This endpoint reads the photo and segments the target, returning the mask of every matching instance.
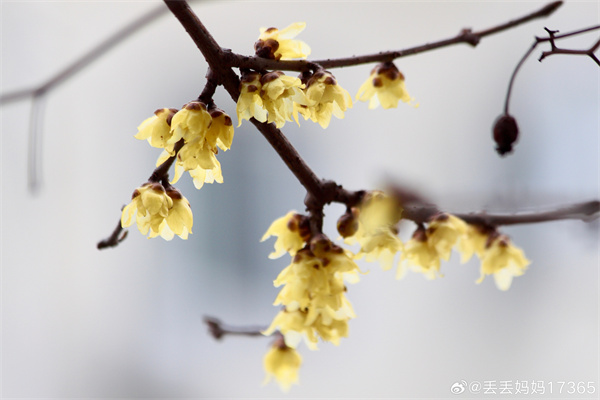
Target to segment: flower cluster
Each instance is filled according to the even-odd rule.
[[[353,260],[351,253],[334,244],[323,233],[311,237],[307,217],[291,212],[285,216],[276,220],[267,231],[263,239],[276,235],[275,250],[269,258],[279,257],[286,251],[292,256],[292,261],[278,276],[274,283],[276,287],[282,287],[274,303],[283,307],[263,334],[270,335],[277,331],[282,334],[286,346],[295,349],[303,338],[309,349],[316,349],[319,339],[337,344],[348,335],[348,320],[355,317],[353,309],[345,294],[347,289],[344,280],[354,282],[358,280],[358,267]]]
[[[410,96],[406,90],[404,76],[392,62],[386,62],[378,64],[372,71],[369,78],[361,85],[355,98],[360,101],[369,101],[369,109],[377,108],[380,103],[384,109],[396,108],[399,101],[411,104],[414,104],[415,99]]]
[[[240,86],[240,96],[237,102],[238,127],[243,119],[248,120],[253,117],[260,122],[274,122],[279,129],[288,121],[292,121],[292,116],[299,125],[298,114],[319,124],[324,128],[328,126],[333,115],[341,119],[347,109],[352,107],[352,101],[348,92],[339,85],[331,73],[320,70],[308,78],[304,77],[306,84],[299,78],[287,76],[282,71],[274,71],[262,75],[258,72],[252,71],[243,71]]]
[[[175,234],[185,240],[192,231],[193,218],[192,212],[188,201],[179,191],[172,187],[165,190],[164,186],[159,183],[152,183],[148,182],[135,190],[132,196],[132,201],[122,210],[121,223],[122,227],[130,227],[134,222],[134,216],[139,230],[144,235],[149,234],[149,238],[160,236],[167,240],[171,240]]]
[[[188,171],[193,179],[195,187],[200,189],[204,183],[223,182],[221,167],[216,155],[219,149],[226,151],[231,147],[234,133],[232,122],[230,117],[220,109],[213,107],[208,111],[205,104],[199,101],[192,101],[184,106],[181,110],[167,109],[157,110],[154,116],[144,121],[138,128],[138,133],[135,137],[139,139],[147,139],[153,147],[158,147],[164,149],[157,162],[157,167],[171,157],[176,156],[175,173],[172,183],[176,183],[184,172]],[[175,146],[182,139],[184,145],[176,152]]]

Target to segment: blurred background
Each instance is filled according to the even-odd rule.
[[[219,343],[209,336],[201,318],[208,314],[234,325],[268,325],[278,310],[272,304],[278,291],[271,283],[290,258],[268,259],[274,241],[258,242],[272,221],[292,209],[303,211],[304,190],[259,133],[246,121],[236,130],[232,150],[219,155],[225,182],[195,189],[188,174],[176,185],[192,203],[195,233],[187,240],[146,239],[133,226],[127,239],[116,248],[98,251],[95,243],[111,234],[133,190],[148,179],[160,151],[133,137],[137,126],[157,108],[181,106],[201,93],[207,68],[202,56],[177,20],[168,12],[47,95],[42,125],[41,188],[35,196],[27,190],[27,153],[31,100],[1,106],[2,170],[2,397],[103,398],[121,397],[272,398],[284,396],[273,382],[263,387],[262,359],[271,339],[227,337]],[[545,26],[565,33],[600,23],[599,2],[567,2],[552,16],[485,39],[475,48],[463,44],[397,60],[409,91],[421,106],[368,110],[366,103],[356,103],[343,120],[333,119],[327,131],[309,121],[282,129],[318,176],[334,180],[351,190],[380,188],[390,181],[413,188],[447,211],[497,211],[532,210],[599,198],[599,68],[588,57],[555,55],[538,64],[539,50],[526,62],[516,80],[510,109],[522,131],[515,153],[501,159],[495,152],[490,128],[502,110],[507,83],[516,64]],[[462,381],[541,381],[555,384],[553,397],[562,398],[556,382],[594,382],[596,394],[569,394],[569,397],[596,397],[599,389],[599,285],[598,222],[562,221],[503,229],[533,262],[525,275],[515,279],[509,292],[498,291],[490,277],[478,286],[479,264],[475,259],[462,266],[457,254],[441,267],[445,277],[431,282],[415,272],[399,282],[376,264],[359,264],[367,274],[347,292],[358,316],[350,322],[350,336],[337,347],[324,342],[316,353],[300,346],[304,359],[299,382],[288,396],[299,398],[451,398],[451,384]],[[295,21],[306,21],[307,29],[298,36],[312,47],[312,60],[415,46],[454,36],[463,28],[484,29],[537,10],[544,2],[267,2],[196,2],[191,5],[222,47],[250,55],[261,26],[282,28]],[[108,36],[161,3],[146,1],[85,1],[31,2],[1,1],[2,94],[40,84]],[[373,66],[369,65],[333,70],[340,84],[354,96]],[[598,32],[559,42],[565,48],[587,48],[597,40]],[[326,233],[336,239],[335,222],[344,209],[335,204],[326,208]],[[220,88],[214,101],[235,119],[235,102]],[[400,236],[407,239],[415,227],[405,224]]]

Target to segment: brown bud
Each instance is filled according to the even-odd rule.
[[[356,208],[351,210],[353,211],[347,212],[340,217],[337,222],[337,229],[340,235],[345,238],[349,237],[354,235],[358,229],[359,223],[357,216],[357,212]]]
[[[310,244],[310,250],[318,257],[323,257],[332,249],[332,244],[330,240],[323,234],[318,234],[311,239]]]
[[[511,116],[507,114],[503,114],[495,121],[493,129],[493,138],[497,145],[495,150],[502,156],[513,151],[513,144],[517,141],[519,130],[515,119]]]

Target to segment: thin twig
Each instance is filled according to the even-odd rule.
[[[215,339],[219,340],[226,335],[249,336],[264,336],[262,332],[268,327],[235,327],[227,326],[218,319],[213,317],[206,316],[203,320],[207,325],[210,333]]]
[[[139,18],[123,27],[69,65],[42,84],[30,89],[20,89],[15,91],[0,95],[0,104],[3,104],[20,100],[42,93],[50,91],[70,78],[93,62],[137,31],[164,14],[167,10],[161,5]]]
[[[128,231],[123,231],[121,223],[120,218],[117,225],[112,233],[108,238],[101,241],[97,243],[97,247],[99,250],[104,249],[110,247],[115,247],[127,237]]]
[[[539,10],[517,19],[499,25],[494,27],[475,32],[465,28],[455,37],[434,42],[402,50],[390,51],[383,51],[378,53],[334,59],[314,60],[279,61],[256,57],[249,57],[228,52],[224,61],[230,66],[240,68],[248,68],[258,70],[283,70],[304,71],[311,68],[311,64],[317,64],[324,68],[329,69],[380,62],[384,62],[456,44],[465,43],[476,46],[482,38],[517,26],[535,19],[551,15],[558,7],[562,5],[562,1],[556,1],[548,4]]]

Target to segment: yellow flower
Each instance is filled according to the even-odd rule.
[[[222,110],[215,107],[210,110],[209,113],[211,117],[211,123],[206,134],[206,140],[209,147],[213,149],[217,148],[217,147],[224,151],[230,149],[233,141],[234,131],[231,118]]]
[[[457,247],[461,255],[461,263],[467,262],[475,253],[481,258],[485,250],[491,232],[486,232],[486,229],[475,225],[467,224],[467,229],[465,235],[461,236],[460,240]]]
[[[282,127],[286,121],[292,121],[292,117],[294,109],[294,103],[302,104],[306,104],[306,100],[304,94],[301,90],[304,86],[299,78],[287,76],[282,71],[273,71],[262,76],[261,80],[262,88],[260,93],[263,103],[264,108],[268,111],[268,118],[267,122],[274,122],[278,128]]]
[[[298,214],[294,211],[290,211],[289,213],[273,222],[261,239],[261,243],[273,235],[277,237],[274,247],[274,251],[268,257],[274,259],[280,257],[287,251],[293,257],[297,251],[304,247],[306,239],[310,234],[310,229],[308,223],[308,219],[304,216]]]
[[[398,279],[402,278],[405,274],[408,265],[417,272],[423,273],[427,279],[434,279],[440,276],[440,256],[434,247],[428,241],[424,230],[418,229],[410,240],[405,243],[398,269],[396,277]]]
[[[240,96],[237,101],[236,110],[238,121],[238,128],[244,119],[248,120],[253,117],[260,122],[266,122],[267,118],[267,113],[264,108],[263,101],[260,95],[262,86],[260,73],[251,71],[242,73],[240,85]]]
[[[203,144],[212,119],[206,108],[204,103],[197,101],[193,101],[186,104],[183,109],[177,112],[173,117],[171,123],[171,137],[167,142],[169,148],[165,147],[168,151],[172,152],[173,146],[176,142],[183,138],[187,142],[198,139]]]
[[[267,383],[274,377],[283,391],[288,391],[292,384],[296,384],[298,381],[298,371],[302,362],[302,358],[296,350],[285,345],[276,343],[275,345],[271,347],[263,359],[263,363],[266,374],[265,380],[263,384]]]
[[[171,240],[175,234],[179,236],[183,239],[186,239],[191,231],[193,223],[193,218],[189,202],[175,189],[171,187],[168,191],[159,183],[152,183],[148,182],[135,190],[132,196],[132,201],[123,209],[121,219],[121,224],[124,228],[132,225],[134,221],[133,217],[136,216],[135,221],[141,233],[145,235],[149,233],[149,238],[160,236],[167,240]]]
[[[298,103],[294,105],[295,120],[299,112],[306,120],[310,119],[314,122],[318,122],[323,128],[327,128],[333,115],[340,119],[344,119],[344,113],[347,109],[352,107],[352,101],[351,97],[347,91],[337,84],[336,80],[332,74],[322,70],[315,73],[307,82],[307,87],[305,91],[307,104],[305,105]]]
[[[355,99],[362,101],[369,101],[369,109],[375,109],[380,103],[384,109],[396,108],[400,100],[406,103],[414,103],[414,98],[411,98],[405,87],[405,81],[403,75],[392,62],[385,62],[377,65],[372,71],[369,78],[361,85]]]
[[[138,127],[138,132],[134,137],[141,140],[147,139],[152,147],[163,148],[165,147],[167,141],[171,136],[170,132],[171,128],[171,122],[172,118],[177,111],[176,109],[162,108],[164,109],[159,109],[154,112],[155,115],[143,121]]]
[[[364,198],[357,208],[351,211],[358,216],[359,224],[358,229],[354,235],[345,238],[345,242],[349,244],[359,243],[361,247],[355,258],[359,258],[366,256],[367,261],[379,260],[384,270],[392,269],[394,256],[402,249],[402,242],[397,236],[396,226],[401,218],[402,208],[400,204],[393,198],[380,191],[373,191],[366,194]]]
[[[293,38],[305,29],[306,23],[302,22],[296,22],[281,30],[274,28],[260,28],[260,35],[258,41],[254,44],[256,55],[259,57],[279,60],[298,59],[296,58],[306,59],[311,52],[310,48],[305,42],[298,40],[293,40]]]
[[[452,215],[441,213],[434,217],[427,230],[427,240],[430,246],[434,248],[441,258],[447,261],[449,260],[452,248],[457,244],[459,238],[467,234],[467,224],[460,219]]]
[[[286,307],[275,318],[265,334],[269,334],[278,329],[284,336],[286,345],[295,348],[303,336],[309,348],[315,349],[319,337],[326,341],[330,341],[337,345],[340,339],[348,334],[347,321],[355,316],[352,306],[345,296],[346,288],[344,281],[345,276],[355,277],[358,267],[347,252],[332,243],[323,234],[312,239],[310,245],[297,252],[291,264],[282,271],[274,282],[274,286],[284,286],[273,304]]]
[[[499,235],[484,252],[481,263],[481,276],[477,282],[478,283],[482,282],[485,276],[493,274],[496,285],[500,290],[509,290],[514,276],[522,276],[530,262],[525,256],[522,250],[512,245],[508,237],[504,235]]]

